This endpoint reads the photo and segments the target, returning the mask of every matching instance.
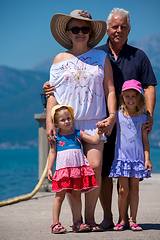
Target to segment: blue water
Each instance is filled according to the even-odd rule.
[[[17,196],[29,193],[34,189],[38,182],[38,149],[29,149],[25,150],[21,149],[17,149],[15,150],[0,150],[0,201],[10,198],[17,197]]]
[[[0,150],[0,201],[19,196],[25,194],[30,193],[34,189],[38,182],[38,149],[29,149],[25,150],[19,149],[15,149],[17,150]],[[152,174],[153,173],[159,173],[160,175],[160,148],[151,148],[151,160],[153,164]]]

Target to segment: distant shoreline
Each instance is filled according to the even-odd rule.
[[[0,143],[0,150],[24,150],[37,149],[38,151],[38,142],[34,141],[33,142],[25,145],[21,145],[18,143],[13,144],[11,143]],[[150,148],[153,149],[160,149],[160,145],[154,145],[150,144]]]

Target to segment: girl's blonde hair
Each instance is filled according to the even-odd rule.
[[[53,117],[54,124],[57,129],[58,129],[58,116],[57,116],[60,111],[62,110],[66,110],[70,112],[72,118],[72,122],[74,119],[72,113],[68,107],[66,106],[61,106],[60,108],[56,109]]]
[[[138,114],[145,113],[146,113],[146,100],[144,95],[136,90],[132,89],[135,91],[136,91],[137,95],[137,107],[136,105],[137,112]],[[124,98],[123,95],[124,91],[122,91],[119,99],[119,110],[121,110],[123,112],[127,111],[127,110],[126,106],[124,102]]]

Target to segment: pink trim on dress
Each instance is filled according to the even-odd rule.
[[[73,167],[69,168],[60,169],[56,171],[53,177],[52,187],[52,191],[60,192],[61,191],[65,189],[67,190],[67,193],[71,193],[72,190],[80,190],[83,192],[81,193],[86,192],[92,190],[98,186],[97,180],[96,180],[94,172],[90,166],[80,166],[82,167],[71,168]]]

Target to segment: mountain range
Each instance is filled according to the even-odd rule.
[[[10,68],[6,66],[0,66],[0,135],[0,149],[15,148],[32,148],[38,147],[38,122],[34,118],[34,114],[43,113],[43,107],[40,94],[42,93],[43,89],[43,83],[49,79],[49,70],[53,60],[54,56],[53,56],[40,62],[34,66],[30,69],[26,70],[21,70]],[[145,51],[151,62],[155,74],[158,82],[159,82],[160,78],[160,35],[150,35],[137,42],[129,41],[129,44],[140,48]],[[152,131],[150,135],[150,141],[152,146],[160,146],[160,110],[160,88],[159,83],[156,87],[156,91],[157,99],[154,116],[154,125]]]

